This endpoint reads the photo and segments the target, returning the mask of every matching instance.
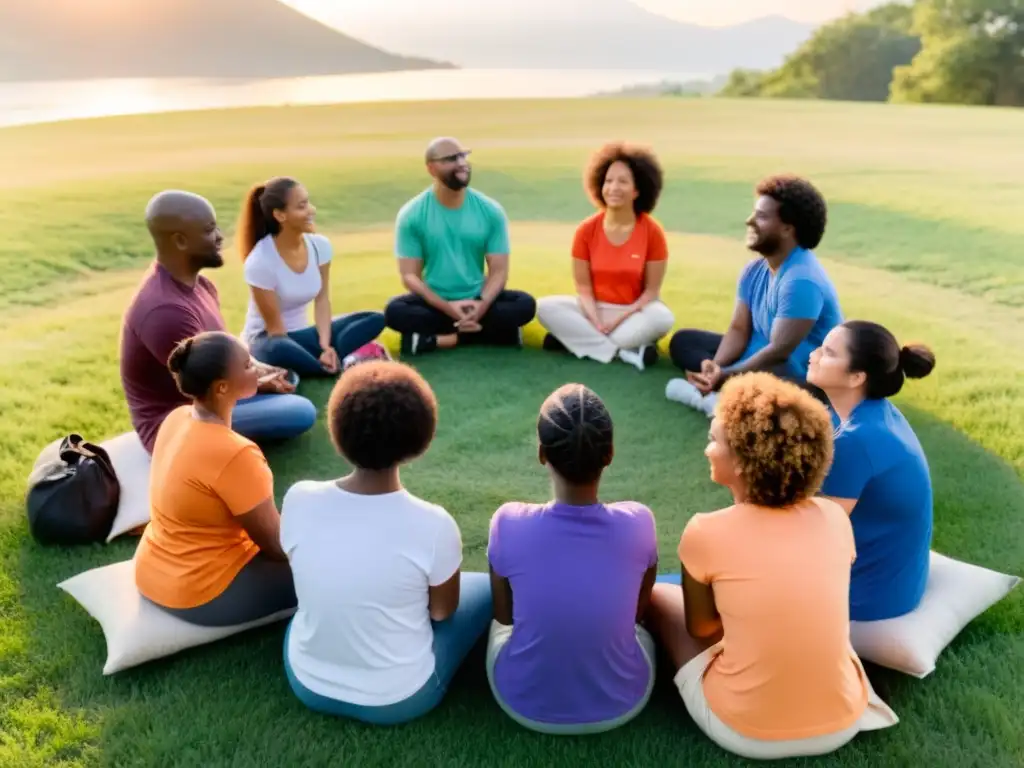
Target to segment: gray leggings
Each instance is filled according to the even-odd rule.
[[[297,601],[289,562],[271,560],[259,552],[237,575],[224,592],[205,604],[188,609],[174,609],[154,604],[162,610],[191,624],[208,627],[221,627],[245,624],[297,606]]]

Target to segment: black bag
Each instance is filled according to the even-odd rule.
[[[29,475],[26,503],[30,531],[36,540],[45,544],[80,544],[106,541],[116,516],[120,498],[120,485],[107,452],[100,446],[87,442],[78,434],[72,434],[45,447]]]

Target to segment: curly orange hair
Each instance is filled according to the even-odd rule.
[[[830,467],[833,456],[833,426],[826,407],[804,389],[766,373],[749,373],[730,379],[722,388],[715,415],[724,429],[728,446],[736,459],[738,473],[747,486],[748,499],[751,503],[771,507],[786,507],[802,501],[818,492]]]

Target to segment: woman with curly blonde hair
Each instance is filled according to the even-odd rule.
[[[826,407],[802,388],[762,372],[731,378],[723,388],[712,423],[706,452],[713,481],[731,491],[735,503],[719,511],[695,515],[686,526],[679,545],[683,584],[656,583],[648,616],[649,627],[665,646],[677,671],[674,679],[689,714],[708,737],[724,749],[749,759],[767,759],[827,754],[839,748],[863,731],[890,727],[899,719],[876,695],[849,641],[849,597],[851,565],[855,558],[854,536],[847,513],[836,503],[817,497],[833,456],[832,425]]]

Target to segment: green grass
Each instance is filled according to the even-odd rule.
[[[105,679],[101,674],[104,644],[97,625],[54,585],[71,574],[132,556],[133,542],[68,550],[39,548],[27,536],[21,499],[28,470],[42,444],[73,429],[98,440],[129,428],[116,369],[119,317],[150,254],[140,215],[148,197],[161,187],[188,187],[211,197],[229,226],[247,185],[271,173],[294,173],[308,185],[339,255],[332,288],[337,309],[378,307],[398,289],[388,228],[399,205],[424,185],[419,158],[429,136],[454,132],[475,149],[476,186],[500,199],[514,218],[512,284],[542,295],[570,290],[567,250],[574,223],[590,210],[580,190],[580,168],[592,147],[618,135],[656,145],[669,182],[657,215],[673,232],[666,295],[680,325],[722,327],[729,315],[736,272],[747,257],[740,241],[755,179],[774,170],[811,174],[829,196],[833,219],[821,253],[840,289],[846,314],[880,320],[903,337],[932,343],[940,363],[933,377],[911,384],[898,399],[929,452],[936,490],[935,549],[988,567],[1020,573],[1024,564],[1024,263],[1019,254],[1024,198],[1024,113],[1004,111],[686,100],[587,102],[408,105],[237,111],[93,121],[0,131],[0,226],[0,339],[5,365],[0,371],[0,623],[0,766],[505,765],[734,765],[699,734],[664,678],[643,715],[623,730],[599,737],[563,740],[526,733],[504,718],[490,698],[479,655],[470,659],[441,708],[421,722],[386,732],[315,716],[292,699],[280,668],[282,626],[258,631]],[[724,503],[701,454],[707,421],[663,399],[663,388],[674,372],[664,363],[645,373],[577,361],[531,349],[513,352],[470,349],[416,361],[439,395],[442,421],[432,450],[404,473],[410,490],[449,507],[463,528],[467,568],[484,568],[488,516],[505,500],[545,498],[546,480],[534,457],[533,420],[544,395],[568,380],[583,381],[607,399],[617,424],[617,456],[604,486],[608,498],[634,497],[653,507],[664,571],[675,570],[675,546],[687,518]],[[1024,592],[1019,590],[970,625],[942,656],[935,674],[923,681],[871,668],[872,681],[902,719],[897,729],[861,736],[823,765],[1017,766],[1024,762]],[[279,497],[299,477],[332,477],[343,471],[320,424],[311,434],[268,451]],[[215,274],[231,328],[240,328],[246,295],[236,258]],[[330,384],[311,381],[301,390],[322,405]]]

